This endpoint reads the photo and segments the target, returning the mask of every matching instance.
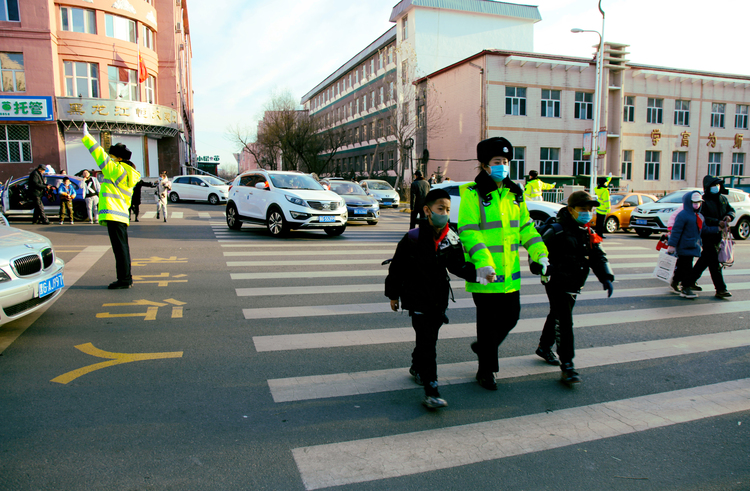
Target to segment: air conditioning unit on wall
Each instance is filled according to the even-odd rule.
[[[179,7],[181,6],[181,0],[176,0],[176,6]]]
[[[175,26],[175,33],[180,33],[182,32],[181,23],[177,22]]]

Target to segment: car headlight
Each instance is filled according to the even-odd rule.
[[[635,212],[638,213],[643,213],[643,211],[640,207],[636,207]]]
[[[673,213],[677,208],[678,207],[674,207],[672,208],[668,208],[660,210],[659,213]]]
[[[344,207],[346,207],[346,202],[343,200],[342,199],[339,203],[339,208]]]
[[[0,283],[7,281],[11,281],[11,277],[4,271],[1,268],[0,271]]]
[[[309,207],[307,203],[303,200],[297,197],[291,196],[289,195],[285,195],[286,199],[292,203],[301,206],[305,207]]]

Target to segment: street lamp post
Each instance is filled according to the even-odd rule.
[[[572,33],[591,32],[598,34],[600,39],[599,46],[596,58],[596,68],[593,117],[592,144],[592,160],[590,184],[590,192],[594,193],[597,178],[598,140],[601,110],[600,90],[603,76],[603,39],[605,18],[605,14],[601,7],[601,0],[599,0],[599,7],[602,17],[602,26],[601,33],[594,30],[585,30],[577,28],[570,29]]]

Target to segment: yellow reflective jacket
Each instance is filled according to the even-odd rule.
[[[599,186],[595,189],[595,193],[600,204],[595,211],[599,214],[607,214],[611,210],[610,195],[608,186],[613,178],[609,177],[604,186]]]
[[[112,160],[91,135],[84,135],[83,142],[96,162],[104,177],[100,190],[99,199],[99,223],[106,226],[106,221],[116,221],[129,225],[129,209],[133,194],[133,189],[141,177],[139,172],[129,165]]]
[[[545,190],[553,189],[555,185],[551,184],[545,183],[537,178],[531,180],[527,182],[524,192],[524,196],[528,199],[541,198],[542,196],[542,191]]]
[[[522,189],[507,178],[504,182],[503,188],[498,188],[493,180],[484,172],[480,172],[475,182],[460,186],[461,203],[459,207],[458,232],[465,251],[466,260],[472,262],[477,269],[487,266],[493,266],[497,276],[497,281],[488,285],[466,282],[466,290],[470,292],[487,293],[508,293],[520,290],[521,274],[519,251],[520,246],[526,248],[531,259],[536,262],[542,257],[548,256],[547,248],[530,218],[526,203],[522,200]]]

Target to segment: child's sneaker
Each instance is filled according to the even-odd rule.
[[[691,299],[697,298],[698,295],[692,291],[689,287],[683,287],[681,293],[680,292],[681,297]]]
[[[414,367],[410,367],[409,372],[414,378],[416,384],[421,386],[424,384],[423,383],[419,374]]]
[[[429,396],[425,396],[422,401],[422,405],[429,409],[436,409],[446,407],[448,406],[447,402],[443,399],[439,397]]]
[[[581,379],[578,373],[575,371],[573,363],[568,362],[561,365],[562,374],[561,372],[561,381],[567,385],[571,385],[576,384],[581,382]]]
[[[681,293],[680,286],[678,282],[674,282],[674,280],[670,285],[670,289],[671,293],[677,294],[680,295]]]

